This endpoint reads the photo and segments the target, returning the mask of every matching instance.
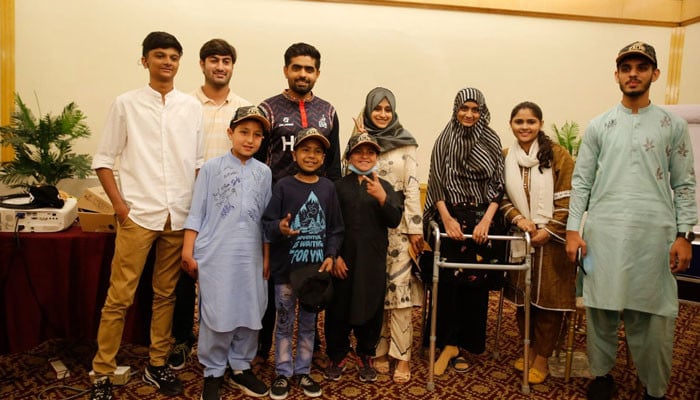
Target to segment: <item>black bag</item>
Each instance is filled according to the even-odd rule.
[[[22,193],[0,196],[0,207],[14,209],[24,209],[49,208],[63,208],[64,204],[64,200],[60,197],[58,189],[54,186],[48,185],[42,186],[30,186],[28,189],[28,193]],[[8,202],[8,200],[20,199],[25,198],[29,201],[25,203]]]
[[[424,250],[422,254],[417,257],[417,262],[412,262],[412,274],[419,280],[425,284],[431,284],[432,282],[433,267],[434,261],[434,253],[430,250]]]

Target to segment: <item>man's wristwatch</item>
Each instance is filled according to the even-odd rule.
[[[690,231],[686,232],[677,232],[676,238],[682,237],[683,238],[690,243],[692,243],[695,239],[695,235],[693,231]]]

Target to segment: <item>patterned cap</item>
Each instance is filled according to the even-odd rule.
[[[351,136],[349,140],[348,145],[346,152],[346,158],[359,146],[363,144],[368,144],[376,149],[377,153],[381,153],[381,148],[376,139],[376,138],[365,132],[357,135]]]
[[[304,141],[310,139],[316,139],[320,141],[323,145],[326,150],[330,148],[330,143],[327,137],[315,128],[312,127],[303,129],[297,132],[294,144],[294,151]]]
[[[654,47],[650,45],[643,42],[638,41],[628,45],[624,47],[620,50],[616,59],[616,64],[619,64],[622,59],[628,56],[633,55],[639,55],[644,57],[648,59],[655,65],[657,65],[657,61]]]
[[[268,120],[257,106],[244,106],[238,108],[235,113],[230,123],[230,127],[233,128],[237,124],[246,119],[254,119],[262,123],[264,132],[267,133],[270,131],[271,126]]]

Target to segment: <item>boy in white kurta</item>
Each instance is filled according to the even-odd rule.
[[[205,381],[202,400],[217,400],[228,362],[233,372],[232,381],[248,395],[258,397],[266,395],[268,390],[265,384],[253,375],[250,364],[256,352],[258,333],[267,303],[267,279],[269,275],[268,252],[264,247],[261,217],[271,195],[271,171],[266,165],[251,157],[259,147],[265,132],[269,132],[269,123],[255,105],[238,108],[227,132],[232,144],[231,152],[204,163],[196,181],[191,209],[185,225],[185,239],[182,255],[184,271],[199,280],[200,323],[198,347],[198,357],[204,368]]]

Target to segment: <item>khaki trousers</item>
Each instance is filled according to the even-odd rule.
[[[180,274],[181,254],[184,231],[172,231],[169,216],[163,231],[152,231],[139,226],[130,219],[118,225],[115,244],[115,251],[111,268],[110,284],[101,317],[97,338],[98,349],[93,362],[93,369],[97,375],[108,375],[113,373],[117,366],[116,357],[121,343],[127,310],[133,302],[135,294],[149,252],[154,242],[156,246],[156,253],[152,279],[153,297],[149,355],[151,365],[156,366],[165,365],[170,346],[171,329],[175,298],[174,291]]]

